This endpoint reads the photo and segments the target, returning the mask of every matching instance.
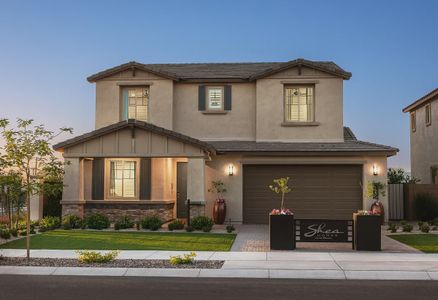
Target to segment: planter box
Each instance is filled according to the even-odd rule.
[[[381,251],[381,216],[377,215],[363,215],[353,214],[354,226],[354,249],[360,251]]]
[[[293,215],[270,215],[269,218],[270,245],[270,249],[275,250],[293,250],[296,248],[295,235],[295,223]]]

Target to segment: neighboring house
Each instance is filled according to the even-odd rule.
[[[112,220],[127,213],[137,219],[145,215],[158,214],[164,220],[187,217],[186,199],[190,199],[194,206],[192,215],[201,214],[211,215],[216,195],[208,192],[212,180],[221,179],[226,187],[227,220],[238,223],[267,223],[269,211],[280,206],[279,197],[267,189],[273,179],[288,176],[293,190],[287,196],[286,205],[293,210],[297,218],[351,219],[352,213],[360,209],[369,209],[372,201],[365,196],[366,184],[374,180],[386,182],[387,157],[395,155],[398,149],[357,140],[352,131],[343,125],[343,82],[352,76],[333,62],[320,62],[299,59],[287,62],[261,63],[141,64],[133,61],[89,76],[88,81],[96,84],[96,130],[55,145],[70,163],[66,168],[64,193],[62,202],[63,214],[85,214],[99,212],[109,215]],[[387,206],[387,197],[381,200]]]
[[[438,98],[438,88],[437,88],[414,102],[402,110],[410,115],[410,136],[411,158],[411,173],[413,177],[420,179],[420,183],[425,184],[438,184]]]

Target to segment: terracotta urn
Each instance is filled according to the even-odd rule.
[[[213,210],[213,215],[214,223],[217,224],[224,224],[226,215],[226,207],[225,200],[223,199],[217,199],[215,202]]]

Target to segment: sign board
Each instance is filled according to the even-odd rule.
[[[314,219],[296,219],[296,242],[353,242],[353,220],[336,220]]]

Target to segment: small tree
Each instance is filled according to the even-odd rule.
[[[8,171],[10,172],[0,174],[0,198],[3,207],[7,214],[9,222],[9,229],[12,229],[13,227],[17,228],[21,213],[24,205],[23,196],[23,184],[21,176],[17,173],[13,171]],[[13,215],[15,210],[15,216]]]
[[[387,172],[388,184],[394,184],[413,183],[418,183],[420,180],[416,178],[412,177],[406,173],[404,169],[400,168],[396,169],[394,168],[389,168]]]
[[[285,178],[274,179],[274,181],[273,179],[274,185],[269,185],[270,190],[277,194],[281,194],[281,206],[280,208],[282,212],[284,210],[284,206],[285,194],[289,193],[292,190],[288,186],[289,177],[287,177]]]
[[[27,234],[26,239],[27,257],[28,261],[30,257],[30,196],[42,193],[45,186],[44,177],[51,172],[58,169],[59,164],[50,145],[54,138],[64,132],[72,133],[72,128],[60,128],[57,133],[45,129],[44,125],[33,125],[33,120],[18,119],[16,129],[9,127],[9,121],[6,119],[0,119],[0,127],[5,144],[3,148],[3,159],[11,169],[19,173],[23,180],[23,184],[22,188],[26,196],[26,227]]]
[[[208,192],[215,193],[216,193],[217,197],[217,199],[223,199],[223,194],[228,191],[227,190],[225,187],[224,183],[220,180],[214,180],[213,179],[211,188],[208,189]]]

